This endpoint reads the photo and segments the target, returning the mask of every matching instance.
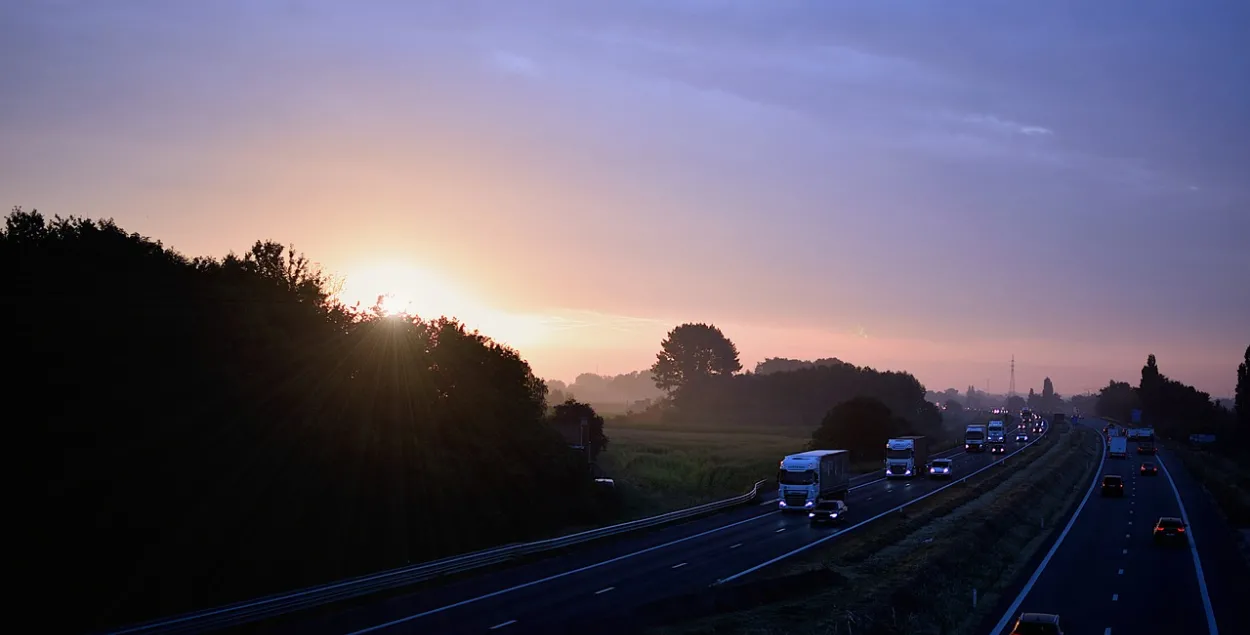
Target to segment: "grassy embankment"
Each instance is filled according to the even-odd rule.
[[[627,517],[639,517],[721,499],[745,492],[758,480],[774,478],[779,460],[784,456],[805,450],[814,429],[789,426],[738,426],[722,427],[687,425],[674,426],[612,418],[604,426],[610,441],[608,449],[597,461],[605,473],[617,480],[625,501]],[[956,415],[948,417],[944,438],[933,441],[930,448],[931,455],[953,447],[959,442],[964,420]],[[880,458],[856,461],[851,468],[857,472],[867,472],[880,468]]]
[[[764,570],[743,584],[708,592],[719,597],[684,599],[684,615],[703,610],[703,619],[661,628],[655,632],[669,635],[736,633],[800,635],[808,633],[973,635],[996,609],[1003,591],[1031,570],[1030,562],[1083,496],[1100,457],[1095,432],[1087,428],[1064,425],[1051,438],[1039,443],[1001,470],[987,470],[995,476],[955,486],[858,531],[783,566]],[[740,610],[715,615],[716,607]],[[972,607],[973,588],[978,591],[978,606]]]
[[[1231,526],[1237,529],[1242,537],[1240,545],[1241,556],[1250,564],[1250,478],[1250,468],[1228,457],[1212,452],[1177,443],[1168,446],[1180,458],[1186,470],[1198,480],[1214,499]]]

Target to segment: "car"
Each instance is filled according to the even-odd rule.
[[[1158,466],[1151,462],[1143,462],[1140,467],[1140,474],[1143,476],[1157,476],[1158,472]]]
[[[1027,442],[1029,439],[1028,434],[1023,432],[1019,432],[1016,436],[1016,442]]]
[[[1017,620],[1010,635],[1063,635],[1059,615],[1055,614],[1033,613],[1023,613]]]
[[[1184,542],[1186,539],[1186,526],[1184,522],[1181,518],[1171,517],[1160,517],[1155,526],[1153,532],[1153,539],[1156,544],[1167,544],[1179,542]]]
[[[847,507],[845,503],[840,500],[834,499],[832,500],[822,500],[817,503],[808,515],[811,524],[831,523],[836,521],[846,513]]]
[[[990,444],[990,450],[991,454],[996,453],[1005,453],[1005,447],[1000,443]]]
[[[1102,480],[1101,491],[1101,496],[1115,496],[1122,497],[1124,493],[1124,485],[1123,478],[1119,475],[1104,475]]]
[[[1137,447],[1137,453],[1147,455],[1155,455],[1157,452],[1157,450],[1153,443],[1149,442],[1140,442]]]
[[[948,458],[934,459],[930,462],[928,472],[931,478],[951,478],[953,474],[953,460]]]

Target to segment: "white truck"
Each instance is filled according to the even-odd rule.
[[[982,452],[985,450],[986,436],[986,425],[974,424],[966,427],[964,442],[965,452]]]
[[[989,422],[987,429],[987,437],[990,453],[1005,453],[1005,425],[1003,421],[999,420],[994,420]]]
[[[1127,447],[1128,439],[1124,436],[1113,436],[1109,438],[1108,451],[1109,456],[1113,458],[1125,458],[1127,455]]]
[[[783,511],[811,511],[820,502],[832,499],[844,501],[849,490],[850,470],[849,452],[845,450],[814,450],[784,457],[780,463],[778,474],[778,508]]]
[[[927,464],[928,458],[926,438],[922,436],[908,436],[897,438],[891,438],[886,442],[885,473],[887,478],[899,477],[910,478],[918,476]]]

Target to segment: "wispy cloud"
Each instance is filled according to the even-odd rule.
[[[497,50],[492,53],[490,60],[494,67],[506,73],[534,78],[540,77],[541,73],[539,66],[533,59],[511,51]]]

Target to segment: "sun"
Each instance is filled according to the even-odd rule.
[[[389,315],[404,313],[429,320],[444,316],[467,319],[468,315],[480,311],[481,305],[464,290],[446,279],[418,266],[398,263],[376,263],[350,268],[347,272],[338,298],[347,305],[359,304],[361,308],[368,308],[377,304],[380,297],[383,313]]]
[[[391,262],[363,264],[350,268],[346,271],[338,298],[348,306],[357,304],[365,310],[380,303],[383,315],[408,314],[426,320],[434,320],[440,317],[456,318],[471,330],[475,329],[499,343],[519,348],[542,344],[552,333],[551,320],[545,316],[509,312],[492,307],[479,299],[470,289],[451,278],[413,264]]]

